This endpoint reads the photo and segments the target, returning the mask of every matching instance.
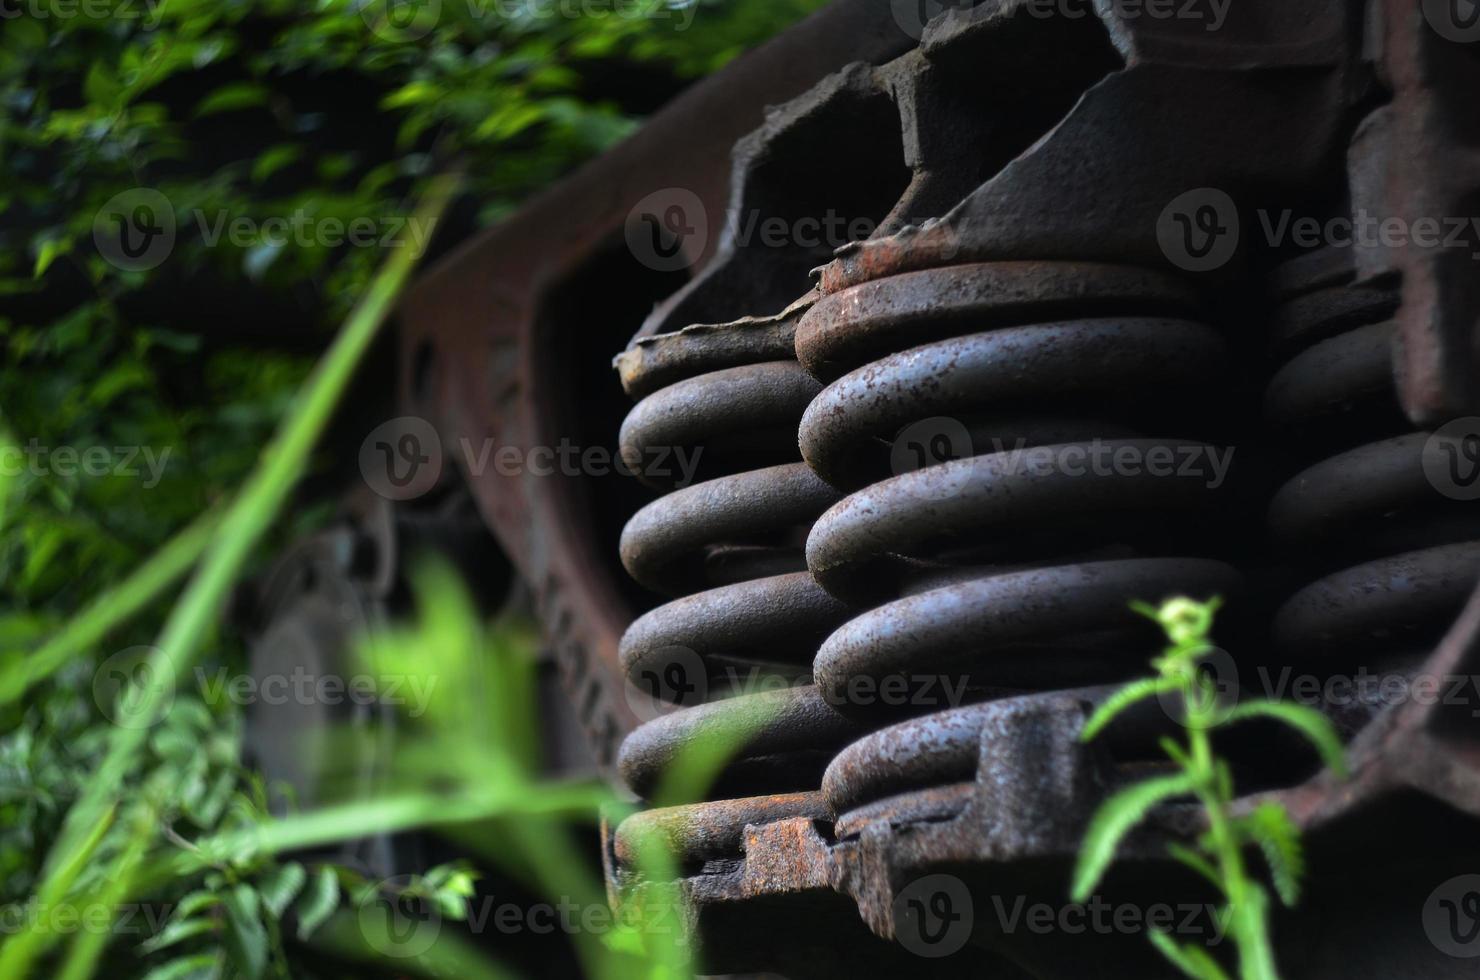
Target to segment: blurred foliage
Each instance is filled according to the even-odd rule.
[[[308,375],[312,357],[368,286],[385,250],[290,237],[286,242],[211,240],[218,219],[380,219],[399,214],[448,160],[466,161],[468,225],[490,222],[614,142],[680,89],[823,3],[819,0],[425,0],[408,28],[384,4],[349,0],[30,0],[9,7],[0,35],[0,197],[0,450],[0,631],[0,679],[157,550],[172,534],[241,485]],[[159,832],[178,842],[262,823],[266,788],[240,765],[240,709],[183,696],[149,738],[125,806],[111,811],[91,861],[68,870],[65,893],[119,901],[120,889],[173,903],[185,925],[146,941],[145,952],[74,944],[60,970],[89,970],[101,954],[108,975],[135,975],[167,960],[178,964],[168,976],[286,974],[278,927],[324,905],[348,883],[337,870],[277,863],[270,855],[159,878]],[[64,814],[86,788],[115,734],[91,690],[98,662],[114,651],[154,641],[167,608],[162,596],[19,700],[0,695],[0,910],[34,901]],[[93,226],[111,198],[139,187],[162,191],[177,215],[178,239],[167,261],[150,271],[127,271],[107,262],[94,245]],[[297,509],[273,531],[278,542],[315,522],[320,512]],[[199,640],[226,661],[239,654],[234,637],[214,634]],[[435,894],[467,887],[456,871],[427,872]],[[107,451],[106,473],[84,468],[88,451]]]

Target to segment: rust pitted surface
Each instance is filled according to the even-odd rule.
[[[624,670],[631,678],[644,669],[661,669],[669,648],[678,647],[692,651],[703,659],[729,658],[786,663],[810,663],[819,643],[849,616],[849,608],[823,591],[806,571],[788,575],[751,580],[702,592],[673,601],[635,620],[623,637],[619,651]]]
[[[710,546],[750,541],[808,525],[840,496],[802,463],[798,462],[738,474],[679,489],[641,509],[623,529],[620,549],[623,565],[636,581],[657,592],[674,595],[692,592],[704,582],[701,572],[704,549]]]
[[[630,816],[616,828],[613,840],[615,857],[626,867],[638,865],[644,847],[660,847],[681,865],[721,857],[741,857],[745,829],[750,824],[766,824],[797,817],[822,820],[829,819],[828,807],[820,792],[813,791],[701,803],[646,811]]]
[[[879,681],[896,676],[909,680],[960,675],[976,686],[1021,684],[1032,679],[1046,687],[1084,667],[1074,655],[1088,643],[1076,635],[1119,631],[1124,638],[1116,667],[1133,670],[1154,640],[1128,605],[1132,600],[1155,601],[1175,595],[1236,597],[1242,590],[1242,576],[1226,563],[1199,559],[1143,559],[1086,563],[989,575],[893,601],[856,617],[834,632],[818,651],[813,674],[820,689],[836,703],[844,703],[857,677]],[[1107,659],[1114,650],[1102,647],[1096,652]]]
[[[1297,355],[1279,369],[1270,380],[1265,397],[1265,416],[1273,424],[1307,422],[1366,408],[1380,402],[1391,403],[1395,420],[1399,419],[1394,378],[1394,345],[1397,335],[1395,324],[1389,321],[1363,326],[1317,344]]]
[[[841,814],[885,796],[969,779],[976,771],[980,738],[986,720],[994,709],[992,702],[941,712],[886,728],[849,745],[829,765],[822,781],[822,792],[835,813]]]
[[[1274,620],[1274,634],[1278,646],[1292,653],[1349,655],[1353,650],[1405,646],[1414,638],[1432,640],[1431,633],[1451,621],[1480,581],[1480,540],[1394,555],[1343,570],[1305,587],[1280,608]]]
[[[1284,351],[1299,350],[1355,327],[1380,321],[1391,317],[1398,305],[1398,294],[1388,290],[1341,285],[1321,289],[1295,298],[1280,307],[1274,323],[1273,338],[1278,348]]]
[[[1107,318],[1035,324],[938,341],[883,357],[834,381],[805,409],[799,434],[803,458],[827,481],[844,489],[856,489],[884,475],[869,453],[913,421],[939,416],[974,418],[989,407],[1034,399],[1042,405],[1079,405],[1103,413],[1113,405],[1155,400],[1167,403],[1195,387],[1204,387],[1221,375],[1228,356],[1227,346],[1212,328],[1193,321],[1145,318]],[[1008,416],[996,424],[993,439],[1004,449],[1022,444],[1022,420]],[[1105,434],[1085,420],[1082,438]],[[1051,417],[1054,409],[1042,408],[1039,413]]]
[[[825,296],[803,317],[795,338],[798,359],[813,375],[828,381],[878,356],[929,341],[978,332],[987,327],[1090,315],[1178,315],[1197,310],[1196,293],[1185,283],[1163,272],[1099,263],[1011,261],[922,270],[865,283]]]
[[[815,301],[815,291],[803,297],[781,314],[767,317],[748,317],[726,324],[694,324],[672,333],[636,337],[625,351],[613,360],[625,391],[633,398],[640,399],[677,382],[710,372],[761,362],[793,359],[797,324],[801,316]]]
[[[1432,434],[1418,432],[1364,445],[1317,463],[1280,488],[1271,502],[1269,516],[1272,531],[1296,541],[1320,542],[1348,535],[1358,522],[1364,522],[1369,534],[1376,536],[1380,525],[1407,526],[1412,534],[1419,532],[1424,521],[1447,509],[1460,510],[1433,485],[1425,475],[1424,452]],[[1474,527],[1480,538],[1480,523]]]
[[[732,748],[740,762],[778,757],[797,751],[830,752],[860,734],[863,729],[831,708],[813,685],[752,694],[677,711],[640,726],[623,742],[618,762],[619,773],[636,794],[645,798],[656,788],[659,779],[682,751],[696,743]],[[785,767],[786,759],[779,758],[775,765]]]
[[[1270,288],[1279,299],[1285,301],[1322,289],[1351,283],[1355,277],[1355,263],[1351,248],[1330,246],[1315,249],[1279,265],[1270,276]]]
[[[941,822],[957,818],[973,800],[978,791],[974,779],[906,793],[854,808],[839,816],[834,823],[834,835],[839,841],[858,836],[868,827],[881,824],[896,828],[924,822]]]
[[[1045,532],[1088,523],[1097,515],[1115,514],[1124,525],[1138,514],[1162,524],[1195,510],[1214,512],[1217,493],[1205,474],[1197,477],[1153,476],[1147,469],[1133,475],[1086,467],[1083,472],[1071,472],[1061,467],[1035,468],[1013,451],[951,461],[883,481],[844,499],[817,519],[807,543],[808,566],[823,588],[845,599],[862,599],[890,586],[903,559],[913,556],[924,558],[932,544],[950,540],[955,547],[974,540],[1013,536],[1020,540],[1037,530]],[[1192,445],[1202,454],[1211,448],[1185,440],[1112,440],[1046,448],[1061,455],[1066,449],[1084,460],[1094,451],[1111,454],[1123,447],[1138,454],[1169,452],[1175,457]],[[1124,526],[1106,526],[1118,536],[1127,533]]]
[[[641,480],[645,461],[655,452],[671,453],[676,447],[706,447],[713,454],[711,440],[745,441],[766,444],[748,446],[749,451],[785,460],[796,456],[795,424],[798,417],[822,387],[792,359],[732,367],[678,382],[643,399],[624,420],[620,435],[621,457]]]

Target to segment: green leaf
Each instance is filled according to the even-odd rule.
[[[297,934],[299,939],[308,939],[335,910],[339,903],[340,891],[337,877],[333,868],[327,865],[320,868],[307,889],[303,892],[295,906],[297,921]]]
[[[219,904],[222,897],[215,892],[207,890],[196,890],[186,895],[177,903],[172,911],[172,920],[184,920],[203,910]]]
[[[1259,805],[1238,823],[1239,827],[1259,845],[1266,859],[1276,891],[1285,905],[1293,907],[1299,900],[1299,882],[1304,873],[1304,858],[1299,831],[1282,805],[1271,801]]]
[[[1228,975],[1224,971],[1204,948],[1193,943],[1180,945],[1168,934],[1160,930],[1150,930],[1148,934],[1151,941],[1163,956],[1194,980],[1228,980]]]
[[[1223,886],[1217,871],[1211,863],[1200,853],[1184,845],[1176,843],[1168,844],[1168,850],[1172,857],[1184,865],[1198,873],[1222,892]]]
[[[219,976],[220,970],[220,958],[217,952],[209,952],[176,959],[151,970],[143,976],[143,980],[205,980]]]
[[[278,171],[296,161],[301,155],[300,147],[292,144],[281,144],[270,148],[259,155],[252,166],[251,178],[254,183],[262,183]]]
[[[237,971],[248,980],[260,977],[266,968],[268,953],[268,935],[260,918],[258,894],[246,884],[239,884],[223,895],[227,926],[224,939],[228,953]]]
[[[151,953],[171,946],[183,941],[215,930],[216,924],[210,919],[202,918],[200,919],[187,919],[170,923],[158,933],[139,945],[140,950],[145,953]]]
[[[1146,814],[1151,808],[1169,798],[1190,793],[1195,785],[1190,776],[1180,774],[1144,781],[1121,790],[1105,801],[1093,817],[1085,834],[1075,871],[1072,891],[1073,901],[1082,902],[1089,898],[1109,865],[1121,840]]]
[[[258,885],[262,903],[274,916],[280,918],[287,907],[302,889],[307,879],[307,874],[302,865],[296,862],[289,862],[270,871],[259,880]]]
[[[56,258],[71,251],[73,242],[69,239],[48,239],[41,244],[38,250],[33,272],[33,278],[40,279]]]
[[[90,102],[100,106],[110,106],[119,90],[118,82],[104,62],[94,61],[86,74],[84,85],[84,95]]]
[[[260,85],[244,82],[227,85],[217,89],[198,103],[194,113],[197,118],[219,113],[254,107],[266,103],[268,91]]]
[[[1146,678],[1129,684],[1112,695],[1096,709],[1086,722],[1079,735],[1080,741],[1087,742],[1094,738],[1117,716],[1131,705],[1175,687],[1175,682],[1166,678]]]
[[[1237,705],[1227,717],[1227,724],[1255,718],[1268,718],[1282,722],[1303,734],[1319,752],[1326,766],[1344,778],[1348,773],[1344,748],[1331,721],[1314,709],[1306,706],[1283,702],[1253,701]]]

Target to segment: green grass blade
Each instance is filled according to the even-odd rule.
[[[78,843],[76,849],[62,854],[56,865],[42,882],[36,894],[37,907],[49,909],[59,906],[64,900],[73,883],[92,857],[112,823],[115,809],[109,806]],[[33,926],[14,933],[0,948],[0,978],[21,978],[27,975],[31,962],[56,939],[55,934]]]
[[[387,320],[420,255],[426,240],[419,240],[392,253],[318,365],[248,481],[226,512],[186,589],[167,619],[154,655],[150,658],[151,676],[164,679],[135,693],[139,720],[157,719],[164,706],[165,693],[198,651],[199,640],[209,632],[219,607],[263,533],[272,523],[307,466],[309,456],[360,361],[381,325]],[[50,851],[44,870],[43,888],[94,829],[118,793],[149,733],[146,726],[115,729],[107,753],[86,789],[69,811],[61,833]],[[435,179],[413,219],[430,228],[445,210],[460,182],[455,176]],[[29,969],[31,955],[44,943],[32,946],[5,976],[25,976]]]

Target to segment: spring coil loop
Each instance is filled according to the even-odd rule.
[[[620,773],[637,794],[649,799],[661,776],[687,745],[708,735],[731,740],[742,731],[743,747],[708,797],[815,790],[824,766],[835,750],[858,734],[857,726],[831,709],[807,680],[816,645],[849,614],[845,605],[819,588],[806,569],[802,548],[809,525],[840,496],[801,463],[794,438],[798,418],[820,387],[794,360],[791,338],[805,302],[775,317],[700,327],[642,341],[617,360],[627,391],[643,397],[621,426],[623,459],[637,461],[675,450],[699,455],[697,482],[682,486],[646,477],[645,482],[668,493],[633,515],[621,537],[621,558],[627,570],[642,585],[675,598],[632,622],[619,647],[628,680],[643,694],[680,707],[644,723],[624,741],[618,761]],[[791,808],[808,808],[807,792],[798,792]],[[736,827],[708,836],[729,840]],[[737,801],[725,813],[750,812]],[[646,821],[672,820],[661,814]]]
[[[822,298],[799,323],[796,346],[801,363],[826,386],[805,410],[799,434],[804,459],[826,482],[849,495],[818,518],[807,541],[807,565],[821,587],[845,601],[874,606],[837,629],[822,643],[812,669],[827,701],[874,729],[902,714],[928,716],[910,723],[911,764],[902,767],[888,731],[853,745],[828,768],[822,791],[838,814],[898,793],[973,778],[975,736],[1008,706],[1003,696],[1066,691],[1093,702],[1105,684],[1139,671],[1156,639],[1127,607],[1130,600],[1231,593],[1242,585],[1238,571],[1215,556],[1231,484],[1204,464],[1229,457],[1204,440],[1217,412],[1198,410],[1217,399],[1229,352],[1218,332],[1195,319],[1196,297],[1179,280],[1150,270],[1081,262],[1003,262],[932,269],[867,282]],[[859,692],[883,692],[891,683],[907,703],[860,699]]]
[[[1287,599],[1274,617],[1274,643],[1287,654],[1325,665],[1352,655],[1369,655],[1373,664],[1401,669],[1415,665],[1480,581],[1480,515],[1436,486],[1425,457],[1443,449],[1428,431],[1416,430],[1400,410],[1394,380],[1396,290],[1356,283],[1349,250],[1323,249],[1287,263],[1274,276],[1281,304],[1276,322],[1275,350],[1284,360],[1266,390],[1265,415],[1272,428],[1281,434],[1297,472],[1274,495],[1267,515],[1274,540],[1304,569],[1306,584]],[[1312,564],[1309,555],[1321,555],[1324,564]]]

